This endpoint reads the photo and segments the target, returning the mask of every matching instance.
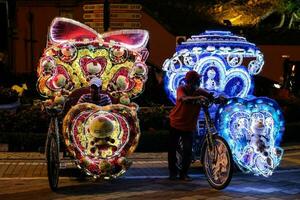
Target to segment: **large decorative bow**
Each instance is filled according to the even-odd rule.
[[[143,90],[148,71],[145,61],[148,56],[148,52],[145,48],[148,41],[149,35],[147,31],[138,29],[114,31],[100,34],[91,28],[79,22],[65,18],[55,18],[52,23],[49,32],[49,38],[47,46],[41,59],[37,70],[39,78],[38,83],[38,90],[44,96],[49,97],[53,97],[70,93],[75,89],[87,86],[90,79],[96,76],[102,79],[103,84],[102,89],[110,95],[117,102],[123,102],[127,103],[133,98],[139,95]]]

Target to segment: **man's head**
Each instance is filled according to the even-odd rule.
[[[192,89],[196,89],[199,88],[200,84],[200,81],[201,75],[196,72],[197,71],[192,70],[190,71],[188,71],[185,76],[185,78],[186,84],[192,87]]]
[[[100,79],[96,77],[95,77],[91,79],[89,83],[90,87],[90,90],[91,96],[93,100],[97,100],[99,98],[99,94],[102,87],[102,83],[101,79]]]

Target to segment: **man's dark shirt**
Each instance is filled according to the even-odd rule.
[[[85,94],[81,96],[77,103],[77,104],[80,103],[92,103],[100,106],[104,106],[112,104],[111,100],[109,96],[105,94],[99,94],[100,97],[98,101],[93,101],[91,95],[92,94]]]

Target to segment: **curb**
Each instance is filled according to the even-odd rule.
[[[0,152],[0,160],[43,160],[45,159],[45,155],[44,153],[34,152]],[[136,152],[129,156],[128,158],[134,160],[164,160],[167,158],[167,154],[166,152],[162,152],[152,153],[153,152],[146,153],[142,153]],[[66,157],[62,159],[68,160],[69,159],[73,160],[69,157]],[[64,153],[59,153],[61,154],[60,157],[62,158],[62,154]]]
[[[44,153],[34,152],[0,152],[0,160],[43,160],[46,158],[45,157]],[[167,157],[167,152],[153,152],[143,153],[137,152],[135,153],[134,153],[128,157],[129,159],[138,160],[154,160],[152,159],[159,160],[165,160]],[[298,145],[283,146],[284,151],[293,151],[300,150],[300,144]],[[69,158],[68,156],[67,159]]]
[[[292,145],[290,146],[284,146],[282,147],[285,151],[289,151],[300,150],[300,145]]]

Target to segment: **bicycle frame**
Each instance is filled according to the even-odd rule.
[[[202,107],[204,114],[204,133],[203,137],[200,137],[200,141],[198,142],[194,140],[193,143],[193,149],[198,149],[198,153],[197,151],[194,151],[194,160],[198,160],[196,158],[198,157],[202,164],[205,149],[206,145],[208,145],[210,152],[213,148],[214,144],[213,136],[218,133],[215,126],[214,122],[211,117],[209,110],[210,105],[209,102],[202,102]]]
[[[204,152],[205,150],[206,145],[208,145],[210,150],[212,150],[213,145],[213,141],[212,137],[215,132],[216,134],[216,129],[210,116],[208,109],[208,107],[204,106],[203,105],[204,119],[205,126],[204,127],[205,131],[203,137],[200,137],[200,141],[193,141],[193,149],[195,154],[194,155],[194,160],[200,159],[200,162],[203,163]],[[198,149],[198,151],[196,150],[194,149]],[[195,136],[196,137],[199,135]]]

